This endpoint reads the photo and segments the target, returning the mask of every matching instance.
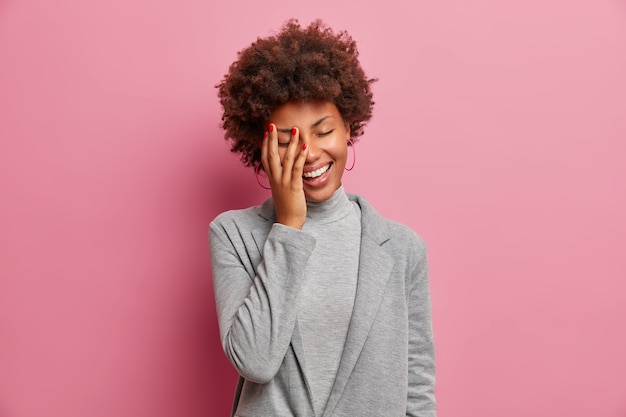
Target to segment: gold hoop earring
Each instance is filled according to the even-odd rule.
[[[271,189],[271,187],[267,187],[262,184],[259,178],[259,173],[261,165],[260,161],[259,163],[258,161],[257,164],[255,166],[255,174],[256,180],[260,187],[264,189],[269,190]]]
[[[353,161],[351,166],[349,167],[351,168],[343,168],[347,171],[351,171],[354,167],[356,162],[356,153],[354,145],[354,143],[351,138],[348,141],[348,147],[353,149]]]

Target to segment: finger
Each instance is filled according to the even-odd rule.
[[[298,129],[294,127],[291,131],[291,138],[284,157],[282,161],[282,166],[283,170],[282,174],[283,178],[283,181],[287,182],[291,180],[292,176],[292,172],[294,163],[298,155],[298,150],[299,134]]]
[[[303,170],[308,152],[308,145],[305,143],[299,143],[300,151],[292,169],[292,181],[299,181],[302,183]]]
[[[278,150],[278,138],[276,128],[274,124],[269,124],[268,143],[268,165],[270,172],[268,172],[268,176],[272,177],[275,179],[279,179],[282,172],[280,157]]]
[[[261,146],[262,155],[261,156],[261,161],[263,168],[266,173],[270,172],[270,171],[268,163],[268,133],[266,130],[264,133],[263,140]]]

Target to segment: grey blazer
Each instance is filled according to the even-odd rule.
[[[253,416],[314,416],[312,400],[306,373],[306,365],[296,312],[296,302],[307,261],[315,246],[315,238],[307,233],[275,223],[275,213],[272,200],[268,199],[263,205],[221,213],[210,225],[210,246],[216,302],[221,339],[224,351],[240,374],[234,401],[232,416],[248,417]],[[358,281],[354,306],[343,354],[331,393],[322,416],[362,417],[367,416],[410,416],[435,417],[435,366],[426,252],[424,242],[409,228],[380,216],[361,196],[349,195],[350,200],[358,202],[361,210],[362,231]]]

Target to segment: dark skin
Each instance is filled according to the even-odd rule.
[[[338,109],[333,103],[325,101],[290,101],[272,110],[261,150],[262,163],[270,181],[277,217],[277,222],[301,230],[306,220],[306,201],[319,202],[327,200],[341,185],[348,151],[347,142],[350,138],[350,128],[344,121]]]
[[[268,128],[269,132],[265,133],[262,145],[262,164],[268,176],[276,209],[278,223],[301,230],[305,223],[307,210],[302,178],[308,147],[300,141],[297,127],[292,129],[292,138],[287,147],[282,163],[278,148],[278,134],[275,124],[270,124]]]
[[[278,223],[301,230],[306,220],[306,201],[321,202],[329,199],[341,185],[348,152],[347,144],[350,139],[350,128],[333,102],[320,100],[309,101],[292,100],[277,107],[271,113],[268,128],[261,152],[262,163],[270,181]]]

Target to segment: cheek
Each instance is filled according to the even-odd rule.
[[[279,158],[281,163],[281,165],[283,161],[286,153],[286,148],[280,147],[278,148]]]
[[[335,148],[335,154],[337,159],[346,161],[345,160],[347,159],[348,151],[348,147],[345,142],[339,140]]]

